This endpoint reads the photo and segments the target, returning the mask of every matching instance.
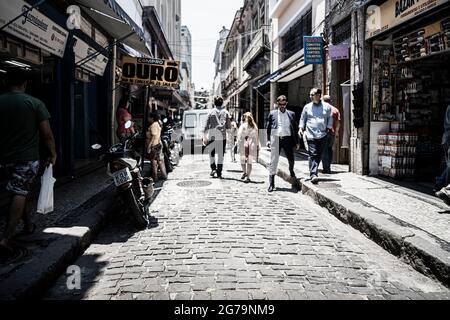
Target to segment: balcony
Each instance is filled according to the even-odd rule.
[[[244,54],[242,59],[243,69],[247,71],[249,67],[252,63],[260,54],[266,50],[266,46],[268,43],[267,38],[268,40],[268,31],[264,28],[256,32],[255,36],[246,50]]]

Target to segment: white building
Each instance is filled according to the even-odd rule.
[[[216,44],[216,48],[214,57],[215,71],[215,76],[213,86],[213,95],[215,96],[219,95],[223,95],[222,83],[225,79],[225,72],[223,62],[223,55],[222,55],[227,37],[230,31],[224,27],[220,32],[220,37]]]

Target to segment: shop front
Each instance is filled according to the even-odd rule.
[[[444,117],[446,109],[450,104],[450,1],[411,1],[407,7],[395,0],[373,3],[368,7],[366,41],[370,42],[371,50],[371,78],[370,89],[371,95],[370,104],[371,112],[370,135],[369,168],[371,175],[379,175],[397,179],[410,180],[431,190],[437,176],[441,175],[443,168],[443,151],[441,145],[444,128]]]
[[[68,176],[73,177],[84,173],[99,165],[98,154],[91,149],[91,145],[98,143],[106,147],[112,143],[112,132],[114,128],[111,122],[114,111],[111,107],[116,90],[114,86],[112,65],[117,55],[110,55],[118,45],[126,44],[142,51],[147,51],[142,30],[132,22],[114,1],[89,1],[88,4],[95,7],[96,12],[82,6],[79,28],[71,30],[67,28],[68,15],[66,11],[70,3],[59,1],[47,1],[29,11],[25,11],[31,7],[29,2],[19,0],[12,2],[0,2],[0,27],[8,24],[0,33],[0,77],[4,79],[11,68],[21,68],[30,71],[32,77],[26,92],[43,101],[51,114],[51,125],[56,141],[58,157],[55,173],[58,177]],[[101,12],[108,12],[109,18],[104,17]],[[110,17],[124,20],[122,24]],[[2,87],[0,91],[4,92],[6,88]],[[7,24],[18,17],[13,23]]]

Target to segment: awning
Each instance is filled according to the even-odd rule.
[[[114,0],[75,0],[82,7],[83,11],[101,26],[112,36],[116,39],[120,39],[126,36],[132,32],[134,32],[132,35],[120,41],[133,49],[150,56],[152,56],[146,45],[144,30],[131,19],[120,5]]]
[[[257,89],[265,85],[281,74],[282,72],[281,70],[277,70],[277,71],[273,73],[266,76],[258,81],[257,81],[253,87],[255,89]]]
[[[301,63],[285,71],[284,71],[279,75],[270,81],[275,82],[289,82],[302,76],[308,73],[313,72],[313,65],[305,65]]]

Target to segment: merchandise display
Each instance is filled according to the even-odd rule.
[[[439,170],[442,157],[441,141],[443,132],[443,122],[445,110],[450,103],[450,18],[445,18],[423,26],[412,32],[392,34],[387,40],[373,45],[372,60],[372,121],[390,122],[390,131],[378,135],[379,174],[393,178],[409,178],[429,181],[440,174]]]

